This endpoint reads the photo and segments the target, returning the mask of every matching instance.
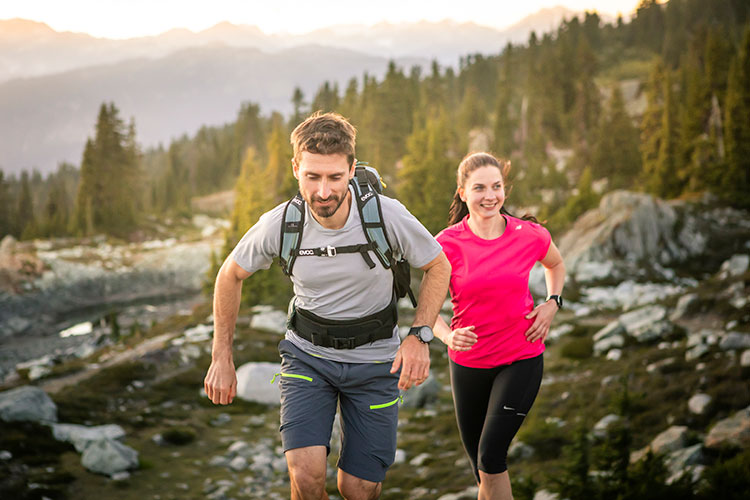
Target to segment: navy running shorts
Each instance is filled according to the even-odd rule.
[[[330,440],[337,406],[341,407],[341,453],[336,467],[352,475],[371,482],[382,482],[388,469],[395,459],[399,395],[398,385],[399,373],[390,374],[391,363],[347,363],[329,360],[308,354],[287,340],[279,342],[279,350],[282,360],[279,385],[281,393],[280,428],[284,452],[291,449],[313,446],[325,446],[330,453]]]

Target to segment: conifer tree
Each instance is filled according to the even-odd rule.
[[[6,182],[4,172],[0,169],[0,241],[5,235],[14,233],[13,226],[12,201],[10,195],[8,183]]]
[[[664,99],[663,95],[665,76],[665,68],[659,59],[652,68],[646,88],[647,105],[642,117],[640,130],[642,162],[643,166],[644,183],[648,183],[650,178],[656,175],[657,163],[662,135],[662,120],[664,112]]]
[[[630,187],[641,171],[641,157],[638,149],[639,145],[638,132],[625,108],[625,104],[619,84],[614,86],[607,110],[602,116],[596,135],[596,142],[593,148],[591,167],[593,177],[597,179],[602,178],[608,178],[610,188],[625,188]]]
[[[16,213],[17,214],[16,227],[16,234],[22,239],[26,239],[34,236],[36,220],[34,214],[33,204],[28,172],[24,171],[21,176],[20,185],[20,191]]]
[[[450,149],[456,143],[447,121],[447,117],[444,115],[436,119],[428,119],[425,127],[414,131],[407,140],[407,153],[403,160],[404,167],[399,171],[399,182],[398,187],[399,199],[423,224],[432,234],[436,234],[446,226],[449,208],[456,188],[455,175],[459,160],[455,152]]]
[[[302,91],[299,87],[295,86],[292,98],[293,110],[293,114],[290,121],[293,127],[295,126],[303,120],[305,114],[304,109],[306,103],[304,99],[304,95]]]
[[[684,182],[680,180],[684,175],[678,157],[679,152],[678,145],[679,139],[677,117],[677,105],[672,87],[672,81],[668,71],[665,75],[663,93],[663,104],[659,146],[658,153],[654,169],[648,181],[648,185],[651,191],[658,196],[669,198],[676,197],[681,193]]]
[[[750,24],[745,30],[742,42],[738,54],[733,60],[730,67],[727,88],[724,119],[726,152],[726,170],[721,177],[722,181],[720,197],[744,207],[750,205]]]
[[[267,183],[267,189],[274,194],[271,199],[272,206],[293,197],[298,190],[298,185],[293,173],[291,161],[293,152],[289,139],[289,133],[284,125],[283,117],[279,114],[275,114],[271,119],[272,127],[267,140],[268,161],[265,170],[263,182]]]
[[[494,152],[509,159],[515,148],[514,134],[518,124],[518,116],[514,113],[512,108],[513,90],[513,71],[512,66],[513,48],[510,42],[503,51],[502,60],[502,68],[497,90],[497,94],[495,111],[494,134]]]
[[[81,179],[76,197],[74,227],[80,233],[88,234],[92,231],[99,231],[122,236],[134,228],[137,221],[136,202],[138,198],[137,183],[140,173],[137,150],[135,149],[134,128],[127,130],[118,115],[119,111],[113,103],[103,103],[100,108],[96,126],[96,133],[93,140],[89,139],[85,147],[81,167]]]

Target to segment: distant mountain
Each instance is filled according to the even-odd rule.
[[[460,56],[476,53],[498,54],[507,42],[526,42],[531,29],[540,33],[554,29],[560,20],[577,14],[560,6],[543,10],[502,31],[474,24],[449,21],[402,24],[379,23],[373,26],[350,25],[323,29],[302,35],[267,35],[256,27],[223,22],[198,33],[183,29],[170,30],[157,36],[120,40],[97,38],[85,34],[55,31],[45,24],[21,19],[0,20],[0,168],[11,173],[34,167],[48,173],[62,160],[78,163],[87,137],[92,135],[98,106],[104,101],[114,101],[125,117],[135,117],[139,142],[148,147],[197,130],[202,125],[214,125],[233,121],[243,100],[257,102],[266,110],[290,111],[292,90],[299,85],[309,100],[324,80],[338,81],[342,90],[350,77],[360,78],[365,71],[381,77],[390,58],[406,69],[415,64],[426,66],[435,58],[443,65],[456,65]]]
[[[496,53],[509,41],[516,43],[525,42],[532,30],[539,34],[555,29],[563,18],[568,18],[581,13],[559,6],[544,9],[503,30],[499,30],[471,23],[457,23],[452,21],[365,25],[347,25],[321,29],[302,35],[267,35],[255,26],[239,25],[223,22],[197,33],[184,29],[171,30],[156,36],[119,40],[96,38],[82,33],[56,32],[45,24],[22,19],[0,20],[0,82],[15,78],[45,75],[93,65],[114,63],[133,58],[160,58],[178,50],[220,43],[234,47],[252,47],[269,53],[304,45],[316,45],[343,48],[381,57],[413,57],[438,60],[443,65],[456,65],[460,56],[473,53]]]
[[[387,68],[388,60],[347,50],[316,46],[305,46],[269,54],[256,49],[213,45],[204,47],[185,49],[159,59],[134,59],[113,64],[88,67],[48,76],[13,80],[0,84],[0,169],[15,172],[33,167],[45,172],[53,170],[59,161],[65,160],[79,164],[86,138],[92,136],[99,105],[104,101],[114,101],[125,119],[135,117],[138,142],[146,146],[165,143],[185,133],[193,133],[203,125],[215,125],[233,121],[243,101],[259,102],[264,112],[272,110],[291,111],[291,98],[294,87],[299,86],[310,100],[323,80],[337,81],[342,89],[351,77],[360,77],[365,72],[381,77]],[[428,61],[404,60],[402,64],[423,63]]]

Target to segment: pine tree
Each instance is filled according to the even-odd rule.
[[[24,171],[21,176],[20,191],[16,213],[17,215],[15,234],[22,239],[27,239],[34,236],[36,220],[34,214],[32,196],[30,188],[29,177],[28,173]]]
[[[658,159],[662,134],[662,120],[664,112],[664,93],[665,69],[660,59],[652,68],[646,87],[647,106],[642,118],[640,130],[642,162],[643,166],[644,183],[648,183],[650,179],[656,175]]]
[[[497,90],[497,94],[495,112],[494,135],[494,152],[509,159],[515,148],[514,134],[518,124],[518,116],[514,113],[512,108],[513,92],[513,83],[512,79],[513,71],[512,65],[513,49],[512,45],[509,43],[504,50],[502,57],[502,69]]]
[[[679,142],[677,116],[677,103],[674,96],[671,77],[667,71],[665,75],[663,94],[664,99],[661,125],[659,147],[654,171],[649,179],[648,185],[651,192],[661,197],[671,198],[680,195],[684,182],[679,179],[684,177],[678,157],[679,152],[678,147]]]
[[[103,103],[100,108],[96,126],[96,133],[93,140],[89,139],[84,150],[81,166],[81,177],[75,204],[74,229],[81,233],[88,234],[94,230],[122,236],[134,228],[137,222],[137,183],[140,175],[139,156],[135,143],[135,132],[134,125],[127,129],[118,115],[119,111],[113,103]]]
[[[619,84],[614,86],[607,111],[602,116],[596,135],[596,142],[593,147],[591,167],[593,177],[597,179],[604,178],[609,179],[609,188],[626,188],[631,186],[641,171],[641,157],[638,149],[639,145],[638,132],[625,108],[625,104]]]
[[[289,135],[281,115],[275,114],[271,119],[272,127],[267,142],[268,160],[264,177],[268,186],[273,186],[270,190],[273,194],[271,200],[272,204],[278,204],[293,197],[298,190],[298,185],[293,173],[291,161],[293,152],[291,145],[288,139]]]
[[[750,24],[745,30],[742,42],[738,53],[730,65],[726,96],[724,125],[725,129],[726,159],[726,169],[723,176],[720,196],[728,201],[743,207],[750,206]]]
[[[4,172],[0,169],[0,241],[5,235],[14,233],[13,224],[14,217],[12,213],[12,201],[10,195],[8,183],[6,182]]]
[[[456,143],[445,116],[435,119],[428,119],[425,127],[414,131],[407,141],[407,153],[403,160],[404,166],[399,172],[399,182],[398,187],[399,199],[422,223],[431,233],[435,234],[446,226],[449,208],[456,188],[455,179],[458,158],[455,152],[450,149]]]
[[[290,121],[293,127],[295,126],[303,120],[305,114],[304,109],[306,103],[304,99],[304,95],[302,91],[299,87],[295,86],[294,92],[292,98],[293,110],[293,114]]]

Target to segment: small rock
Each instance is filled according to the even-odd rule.
[[[406,452],[402,449],[397,449],[395,453],[395,455],[394,464],[398,464],[403,463],[406,461]]]
[[[273,309],[268,306],[255,306],[252,310],[256,313],[252,316],[250,327],[254,329],[266,330],[272,332],[282,334],[286,333],[287,313],[282,311]]]
[[[668,453],[684,448],[687,443],[687,436],[688,428],[685,426],[672,426],[655,437],[652,441],[650,445],[652,451],[657,454]]]
[[[705,413],[712,400],[710,395],[702,393],[693,395],[688,402],[688,407],[691,413],[701,415]]]
[[[137,451],[117,441],[109,439],[105,439],[91,443],[84,451],[82,457],[82,465],[89,470],[106,475],[111,475],[123,471],[136,468],[139,464]]]
[[[720,341],[719,345],[720,349],[725,350],[735,350],[746,349],[750,348],[750,334],[743,333],[737,332],[730,332]]]
[[[208,463],[212,466],[217,467],[224,467],[228,465],[230,460],[226,457],[219,455],[211,458]]]
[[[466,498],[476,498],[478,494],[478,486],[471,486],[463,491],[456,493],[451,493],[445,494],[439,497],[438,500],[458,500]]]
[[[113,474],[110,476],[112,480],[117,481],[123,481],[128,480],[131,476],[130,472],[125,471],[121,471]]]
[[[246,469],[248,465],[247,459],[241,456],[237,456],[229,462],[229,466],[232,470],[237,471],[241,471]]]
[[[231,416],[227,413],[220,413],[217,417],[211,420],[211,425],[215,426],[219,426],[224,425],[228,423],[232,420]]]
[[[2,450],[1,452],[0,450],[0,460],[6,461],[11,459],[13,455],[12,454],[11,452],[6,450]]]
[[[650,364],[646,368],[647,373],[663,372],[675,363],[676,359],[673,357],[670,357],[663,359]]]
[[[612,349],[610,350],[609,350],[606,356],[606,360],[616,361],[620,360],[622,356],[622,351],[619,349]]]
[[[609,351],[610,349],[623,347],[625,343],[625,340],[623,336],[618,334],[619,335],[612,335],[601,339],[594,344],[593,348],[595,355],[600,355],[604,353]]]
[[[668,318],[672,321],[676,321],[686,316],[698,305],[699,301],[698,295],[694,293],[690,293],[682,296],[678,301],[674,310]]]
[[[609,427],[622,419],[620,416],[615,414],[608,414],[597,422],[594,426],[592,432],[595,437],[599,439],[603,439],[606,437]]]
[[[530,459],[534,454],[534,450],[532,447],[521,441],[513,441],[510,446],[508,450],[508,458],[511,460],[518,461]]]
[[[733,255],[733,256],[721,265],[719,273],[720,278],[723,278],[739,276],[743,274],[747,271],[750,264],[750,255],[742,254]]]
[[[740,365],[743,367],[750,367],[750,350],[744,350],[740,358]]]
[[[97,441],[109,439],[114,440],[119,439],[125,436],[125,431],[120,425],[113,424],[90,427],[76,424],[54,424],[52,427],[53,435],[56,440],[72,443],[79,453],[83,453],[90,444]]]
[[[702,357],[709,352],[710,348],[706,345],[701,344],[694,347],[686,351],[685,356],[686,361],[692,361],[698,359]]]
[[[441,385],[431,373],[425,382],[418,386],[413,387],[404,395],[402,407],[406,408],[423,408],[427,405],[435,401],[441,389]]]
[[[432,457],[429,453],[421,453],[409,461],[409,464],[413,466],[422,466],[425,462],[426,461]]]
[[[593,338],[594,342],[597,342],[604,339],[615,336],[621,336],[626,332],[625,328],[622,323],[618,320],[611,322],[606,326],[594,334]]]
[[[544,489],[535,492],[533,500],[558,500],[559,498],[558,494],[549,491]]]

